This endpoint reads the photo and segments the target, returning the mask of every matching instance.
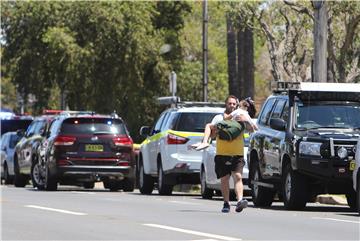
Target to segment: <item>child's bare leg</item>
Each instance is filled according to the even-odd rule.
[[[209,143],[209,138],[211,134],[212,130],[212,126],[214,126],[210,123],[206,124],[204,133],[204,137],[202,143]]]

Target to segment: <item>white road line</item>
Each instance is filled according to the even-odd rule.
[[[182,201],[169,201],[172,203],[182,204],[191,205],[201,205],[198,203],[194,203]]]
[[[57,212],[68,214],[77,215],[83,216],[81,215],[87,215],[86,213],[74,212],[66,210],[50,208],[46,207],[39,206],[33,205],[25,205],[25,207],[33,208],[38,209]]]
[[[152,227],[164,229],[179,232],[186,233],[190,234],[195,235],[212,238],[216,239],[234,241],[241,240],[240,238],[236,238],[225,236],[213,234],[201,232],[189,230],[178,228],[163,225],[153,224],[143,224],[143,225]]]
[[[328,220],[335,221],[344,222],[348,222],[353,223],[360,224],[360,222],[358,221],[345,220],[330,218],[313,217],[312,219],[317,219]]]
[[[94,195],[97,193],[92,192],[88,192],[76,191],[71,191],[71,193],[81,194],[85,194]]]

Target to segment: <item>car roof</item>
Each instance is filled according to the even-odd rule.
[[[222,113],[224,112],[225,108],[217,107],[187,107],[183,108],[179,108],[177,111],[177,112],[186,113],[198,112],[200,113],[205,112]]]

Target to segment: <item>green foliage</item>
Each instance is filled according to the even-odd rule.
[[[93,110],[100,113],[107,113],[115,111],[127,121],[132,134],[137,139],[138,128],[144,124],[150,124],[159,113],[161,109],[156,103],[154,97],[167,94],[168,75],[172,69],[171,65],[175,63],[181,63],[180,48],[177,31],[183,27],[183,15],[190,10],[187,3],[173,2],[164,3],[158,2],[57,2],[46,1],[40,2],[26,1],[28,2],[1,2],[1,8],[2,21],[1,26],[4,33],[4,54],[3,63],[8,66],[12,82],[18,86],[18,92],[25,97],[32,92],[36,97],[37,101],[33,111],[38,113],[43,108],[59,108],[59,104],[54,106],[55,97],[59,98],[61,93],[66,94],[69,107],[76,110]],[[161,55],[159,49],[166,43],[170,43],[175,48],[170,52],[172,56]],[[177,25],[172,29],[173,24]],[[169,16],[163,14],[167,12]]]

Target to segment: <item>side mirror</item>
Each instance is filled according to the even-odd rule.
[[[275,118],[271,118],[270,121],[270,127],[273,129],[280,131],[285,131],[286,129],[286,123],[283,119]]]
[[[142,126],[140,129],[140,135],[145,137],[149,136],[150,132],[150,127],[148,126]]]

